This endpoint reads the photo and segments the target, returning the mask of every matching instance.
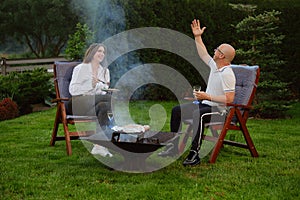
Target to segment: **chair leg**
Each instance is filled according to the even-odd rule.
[[[71,143],[70,134],[67,123],[65,122],[63,122],[64,132],[65,136],[66,146],[67,155],[70,155],[68,156],[72,155],[72,150]]]
[[[217,143],[216,143],[214,148],[210,156],[210,158],[209,162],[211,163],[215,163],[218,155],[220,151],[223,146],[223,142],[227,133],[227,130],[225,129],[223,129],[220,134],[218,138]]]
[[[211,154],[209,162],[211,163],[215,163],[218,155],[220,151],[220,150],[223,146],[223,143],[228,130],[227,126],[228,127],[229,127],[232,119],[234,115],[235,111],[236,110],[231,109],[227,117],[223,127],[219,136],[218,137],[217,143],[216,143],[214,148]]]
[[[64,130],[66,145],[67,156],[68,154],[69,156],[72,155],[72,151],[71,142],[70,133],[68,128],[68,124],[66,119],[67,115],[66,117],[66,112],[64,106],[61,107],[62,111],[62,122]]]
[[[248,130],[245,124],[246,123],[243,119],[240,113],[237,113],[238,117],[240,121],[240,124],[241,130],[243,134],[244,138],[245,139],[249,150],[253,158],[254,157],[258,157],[258,153],[251,138]]]
[[[61,117],[60,119],[60,110],[58,106],[56,113],[55,122],[54,120],[54,125],[52,133],[51,141],[50,142],[50,146],[54,146],[55,144],[56,139],[59,125]]]
[[[186,133],[185,134],[178,148],[179,148],[179,152],[180,154],[183,153],[184,150],[188,139],[189,135],[190,134]]]
[[[213,137],[218,138],[219,136],[219,135],[216,129],[215,131],[213,128],[210,128],[211,132]]]
[[[217,130],[212,127],[210,129],[211,132],[213,137],[217,139],[219,138],[219,134]],[[222,144],[221,148],[224,148],[224,144]]]
[[[179,145],[178,150],[179,150],[179,154],[183,153],[186,146],[187,141],[188,139],[192,134],[192,130],[193,126],[190,124],[189,124],[187,129],[185,133],[184,132],[184,136],[182,140]]]

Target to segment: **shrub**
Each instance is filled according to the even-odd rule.
[[[0,121],[10,119],[12,119],[18,116],[19,116],[19,112],[17,104],[9,98],[4,98],[0,103]]]
[[[51,89],[53,86],[50,81],[52,75],[48,73],[46,69],[41,68],[37,68],[31,71],[26,71],[21,73],[13,72],[6,76],[0,76],[0,98],[5,98],[9,97],[10,98],[17,103],[21,115],[24,114],[30,113],[32,109],[30,104],[34,104],[44,102],[44,99],[51,95]]]

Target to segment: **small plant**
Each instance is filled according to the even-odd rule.
[[[17,104],[9,98],[4,98],[0,103],[0,121],[7,120],[7,119],[11,119],[15,118],[19,116],[19,112]]]
[[[73,35],[69,35],[69,39],[67,45],[67,47],[65,51],[66,55],[67,58],[71,60],[79,60],[83,57],[87,42],[92,38],[92,33],[88,26],[86,24],[82,25],[81,23],[77,23],[76,27],[76,31]]]

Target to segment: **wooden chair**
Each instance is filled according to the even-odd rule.
[[[202,140],[214,141],[216,143],[211,153],[209,161],[211,163],[215,163],[218,155],[220,151],[224,144],[243,148],[248,149],[253,157],[258,157],[258,153],[250,136],[248,129],[246,125],[253,100],[255,95],[258,82],[260,74],[260,70],[258,66],[254,66],[232,65],[233,70],[236,78],[235,97],[233,103],[229,103],[226,105],[229,109],[226,116],[225,121],[215,122],[208,123],[204,125],[212,131],[212,136],[204,135],[202,136]],[[229,130],[234,130],[241,131],[245,139],[246,143],[242,143],[238,142],[225,138]],[[182,141],[179,146],[179,152],[183,152],[184,148],[185,148],[188,137],[192,135],[192,127],[193,123],[191,118],[191,120],[186,120],[185,123],[188,124],[187,130]]]
[[[69,92],[69,85],[72,77],[72,73],[75,66],[79,64],[78,62],[54,62],[54,83],[56,94],[56,98],[52,101],[57,103],[57,108],[52,135],[50,143],[51,146],[54,146],[56,141],[65,140],[66,142],[66,150],[68,155],[72,155],[71,140],[78,139],[82,136],[88,136],[94,133],[94,130],[80,131],[70,132],[68,125],[70,124],[74,125],[76,123],[81,123],[85,122],[87,123],[96,122],[97,118],[96,116],[80,116],[70,115],[70,111],[67,110],[66,104],[71,96]],[[59,124],[62,124],[64,132],[64,136],[58,136],[58,132]]]

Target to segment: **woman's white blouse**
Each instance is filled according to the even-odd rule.
[[[92,67],[91,63],[81,63],[74,68],[69,88],[69,91],[72,96],[84,95],[105,94],[105,92],[101,90],[103,89],[107,89],[110,85],[106,84],[110,82],[110,76],[109,71],[107,68],[103,68],[100,64],[99,66],[97,78],[106,83],[100,83],[102,82],[97,83],[95,87],[93,87],[92,82],[93,78]]]

